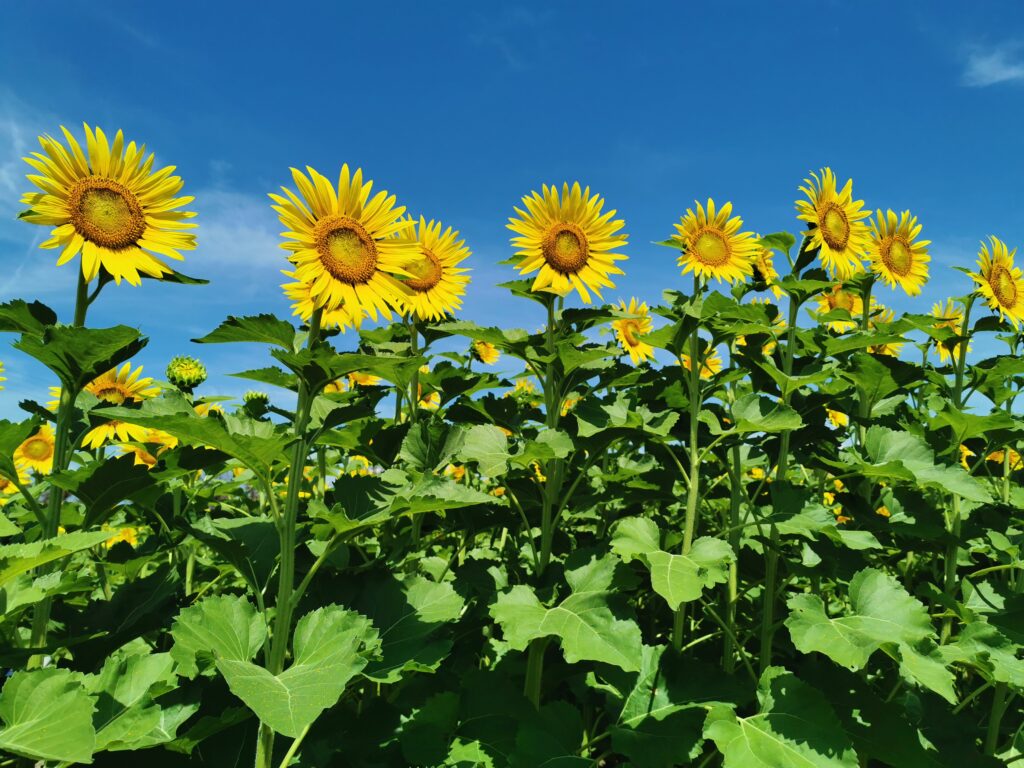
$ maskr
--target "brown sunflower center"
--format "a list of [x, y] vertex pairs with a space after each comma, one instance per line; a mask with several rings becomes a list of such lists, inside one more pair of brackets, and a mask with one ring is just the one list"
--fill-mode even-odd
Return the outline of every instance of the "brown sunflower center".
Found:
[[72, 223], [78, 233], [91, 242], [110, 249], [121, 249], [136, 245], [146, 232], [145, 217], [136, 196], [125, 186], [114, 180], [100, 177], [88, 177], [77, 181], [70, 190], [68, 204]]
[[50, 458], [53, 452], [53, 448], [50, 442], [43, 438], [36, 437], [32, 437], [23, 444], [23, 454], [33, 461], [44, 461]]
[[1010, 271], [1005, 267], [1001, 265], [995, 265], [990, 274], [989, 281], [993, 294], [1002, 307], [1012, 308], [1016, 306], [1018, 298], [1018, 291], [1017, 286]]
[[905, 277], [910, 274], [914, 262], [912, 250], [906, 239], [899, 235], [883, 240], [880, 246], [880, 253], [882, 261], [890, 271], [901, 277]]
[[639, 337], [641, 333], [640, 329], [639, 322], [635, 320], [627, 320], [622, 323], [621, 329], [622, 335], [625, 342], [629, 347], [634, 347], [640, 345]]
[[848, 218], [842, 207], [832, 202], [828, 202], [819, 216], [821, 234], [824, 241], [832, 250], [842, 250], [846, 248], [851, 232]]
[[314, 243], [321, 263], [328, 273], [338, 280], [353, 285], [365, 284], [376, 274], [378, 256], [375, 242], [359, 222], [347, 216], [330, 215], [319, 220], [314, 229]]
[[715, 228], [704, 228], [692, 242], [691, 255], [698, 261], [707, 266], [716, 267], [727, 263], [731, 256], [731, 250], [724, 234]]
[[124, 403], [128, 397], [128, 393], [119, 387], [113, 386], [100, 389], [95, 392], [96, 397], [106, 402], [119, 405]]
[[542, 251], [547, 264], [553, 269], [563, 274], [573, 274], [579, 272], [587, 263], [589, 259], [589, 245], [587, 237], [580, 227], [573, 223], [558, 223], [551, 227], [545, 235], [542, 241]]
[[443, 274], [442, 266], [437, 256], [427, 248], [422, 248], [422, 257], [410, 265], [406, 265], [406, 269], [413, 277], [406, 280], [407, 286], [418, 292], [427, 292], [439, 283]]

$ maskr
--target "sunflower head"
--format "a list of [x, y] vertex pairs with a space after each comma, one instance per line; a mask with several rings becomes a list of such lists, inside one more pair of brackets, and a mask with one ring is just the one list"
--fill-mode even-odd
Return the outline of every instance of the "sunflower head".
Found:
[[[709, 379], [722, 370], [723, 365], [723, 361], [716, 348], [709, 343], [705, 347], [701, 356], [700, 367], [700, 379]], [[687, 370], [692, 370], [692, 365], [690, 355], [686, 354], [682, 354], [680, 360], [681, 365]]]
[[918, 295], [928, 278], [928, 263], [930, 258], [926, 250], [931, 241], [917, 239], [922, 229], [913, 215], [904, 210], [898, 219], [896, 213], [890, 209], [884, 215], [880, 209], [872, 225], [868, 253], [873, 271], [890, 287], [900, 287], [910, 296]]
[[716, 211], [715, 201], [708, 199], [706, 210], [699, 202], [695, 202], [696, 210], [690, 208], [675, 227], [677, 233], [673, 240], [679, 244], [681, 252], [677, 262], [685, 274], [692, 271], [697, 278], [714, 278], [719, 281], [725, 280], [731, 283], [744, 280], [751, 275], [761, 248], [753, 232], [740, 232], [742, 218], [732, 215], [732, 205], [730, 201]]
[[[873, 302], [873, 309], [869, 324], [869, 328], [873, 330], [878, 330], [880, 325], [891, 325], [895, 320], [895, 315], [893, 310]], [[903, 342], [885, 342], [887, 343], [875, 344], [868, 346], [867, 351], [873, 354], [886, 355], [896, 357], [899, 353], [903, 346]]]
[[[281, 286], [287, 298], [293, 302], [291, 306], [294, 315], [299, 316], [303, 322], [308, 322], [318, 307], [312, 298], [311, 289], [311, 284], [299, 280], [283, 284]], [[351, 327], [360, 328], [366, 313], [362, 310], [353, 313], [348, 305], [343, 304], [333, 309], [321, 309], [320, 328], [329, 329], [339, 329], [343, 334]], [[282, 269], [282, 273], [288, 277], [295, 278], [297, 274]]]
[[844, 310], [849, 313], [852, 319], [830, 320], [828, 324], [829, 328], [839, 332], [843, 332], [855, 328], [857, 324], [854, 318], [860, 317], [863, 311], [863, 301], [861, 296], [857, 293], [844, 287], [843, 284], [835, 284], [831, 290], [819, 295], [817, 299], [820, 313], [825, 314], [835, 310]]
[[[937, 303], [933, 305], [931, 314], [936, 319], [935, 328], [947, 328], [958, 336], [963, 336], [963, 322], [964, 318], [962, 309], [951, 299], [947, 299], [944, 303]], [[935, 342], [936, 349], [939, 355], [940, 363], [945, 364], [949, 359], [959, 359], [961, 343], [953, 344], [952, 349], [944, 343]], [[967, 352], [972, 348], [968, 344]]]
[[121, 542], [126, 543], [134, 548], [138, 542], [138, 530], [131, 527], [125, 527], [118, 529], [112, 529], [107, 525], [103, 525], [102, 530], [114, 530], [113, 535], [104, 542], [104, 547], [108, 549]]
[[178, 209], [192, 202], [193, 197], [176, 197], [184, 184], [171, 166], [153, 171], [154, 155], [132, 142], [126, 143], [120, 130], [110, 143], [103, 130], [85, 125], [85, 151], [68, 129], [61, 127], [67, 145], [47, 134], [38, 139], [43, 150], [23, 159], [38, 173], [27, 177], [41, 191], [24, 194], [20, 201], [30, 208], [19, 217], [32, 223], [53, 227], [51, 237], [39, 247], [62, 251], [57, 263], [62, 266], [81, 252], [83, 276], [91, 281], [102, 269], [119, 284], [122, 279], [133, 285], [140, 285], [142, 275], [159, 278], [174, 271], [157, 256], [182, 259], [180, 251], [195, 249], [195, 236], [189, 232], [195, 225], [186, 221], [196, 214]]
[[774, 266], [773, 260], [774, 252], [772, 248], [759, 245], [757, 254], [753, 264], [755, 276], [761, 281], [770, 285], [770, 289], [773, 295], [779, 300], [784, 294], [784, 292], [775, 282], [778, 278], [778, 273]]
[[643, 340], [643, 336], [651, 331], [653, 326], [646, 303], [639, 303], [634, 296], [628, 305], [623, 301], [619, 301], [619, 308], [622, 312], [632, 316], [615, 320], [611, 324], [623, 350], [628, 353], [634, 365], [638, 365], [645, 360], [653, 358], [653, 348]]
[[13, 455], [15, 465], [21, 470], [34, 470], [42, 474], [47, 474], [52, 470], [55, 447], [55, 442], [53, 430], [47, 422], [40, 426], [38, 431], [20, 444]]
[[395, 275], [412, 277], [403, 267], [420, 256], [416, 242], [400, 235], [408, 226], [400, 218], [406, 209], [396, 205], [396, 198], [382, 190], [371, 197], [372, 181], [363, 181], [362, 171], [358, 169], [353, 174], [345, 164], [339, 175], [337, 186], [313, 169], [307, 166], [307, 174], [293, 168], [292, 177], [299, 193], [282, 186], [283, 195], [269, 194], [281, 222], [286, 228], [282, 247], [289, 252], [296, 280], [307, 285], [312, 306], [330, 311], [345, 305], [353, 319], [365, 313], [376, 321], [379, 313], [390, 320], [392, 308], [400, 310], [405, 289]]
[[800, 189], [809, 199], [796, 201], [798, 219], [808, 222], [811, 227], [803, 234], [811, 239], [811, 247], [819, 249], [819, 255], [829, 274], [843, 281], [862, 269], [862, 260], [868, 249], [868, 229], [863, 220], [870, 216], [870, 212], [863, 210], [863, 201], [853, 201], [852, 196], [852, 180], [848, 180], [840, 192], [837, 188], [837, 179], [830, 168], [823, 168], [819, 174], [813, 173]]
[[994, 236], [990, 236], [991, 251], [987, 243], [982, 242], [978, 262], [979, 272], [969, 274], [977, 285], [977, 291], [987, 302], [990, 308], [998, 311], [1001, 317], [1009, 320], [1016, 329], [1024, 317], [1024, 280], [1021, 269], [1013, 264], [1016, 249], [1009, 250], [1004, 242]]
[[421, 215], [418, 224], [409, 220], [405, 236], [415, 240], [419, 253], [417, 258], [405, 264], [405, 269], [408, 275], [403, 281], [405, 289], [401, 299], [405, 312], [425, 320], [439, 320], [447, 314], [454, 314], [461, 306], [461, 298], [469, 281], [468, 270], [457, 266], [470, 255], [470, 251], [458, 237], [459, 233], [450, 227], [443, 230], [440, 222], [426, 221]]
[[132, 371], [130, 362], [126, 362], [120, 369], [111, 369], [86, 385], [85, 389], [102, 401], [116, 405], [121, 405], [127, 402], [141, 402], [158, 394], [161, 390], [154, 383], [152, 378], [140, 378], [142, 371], [142, 365]]
[[620, 232], [625, 221], [613, 219], [617, 211], [602, 212], [605, 200], [576, 183], [571, 187], [565, 182], [560, 193], [556, 187], [544, 185], [542, 194], [535, 191], [522, 199], [525, 210], [514, 208], [519, 217], [509, 219], [508, 228], [517, 234], [510, 240], [516, 249], [517, 268], [522, 275], [538, 272], [532, 286], [532, 291], [542, 291], [564, 296], [576, 289], [583, 302], [589, 304], [591, 291], [600, 298], [602, 287], [615, 287], [608, 275], [624, 274], [614, 263], [628, 257], [615, 251], [625, 246], [628, 237]]
[[375, 375], [366, 373], [359, 371], [348, 373], [347, 376], [350, 387], [361, 386], [375, 386], [380, 384], [381, 378]]
[[202, 362], [195, 358], [187, 356], [174, 356], [169, 363], [165, 373], [169, 382], [176, 387], [185, 391], [190, 391], [202, 384], [207, 379], [207, 371]]
[[500, 357], [500, 350], [492, 344], [482, 340], [477, 339], [472, 341], [470, 348], [470, 355], [476, 360], [487, 365], [492, 365], [496, 363]]

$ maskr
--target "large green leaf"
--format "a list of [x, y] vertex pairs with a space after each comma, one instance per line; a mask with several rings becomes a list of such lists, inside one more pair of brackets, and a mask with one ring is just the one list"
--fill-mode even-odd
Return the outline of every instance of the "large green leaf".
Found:
[[217, 660], [248, 662], [259, 652], [268, 634], [265, 620], [245, 598], [238, 596], [222, 595], [209, 597], [196, 604], [181, 611], [174, 622], [171, 631], [174, 642], [170, 654], [178, 665], [178, 671], [186, 677], [194, 677], [201, 671], [209, 670]]
[[95, 748], [96, 734], [92, 719], [94, 704], [75, 674], [65, 669], [49, 668], [29, 672], [16, 672], [5, 684], [0, 695], [0, 716], [5, 726], [0, 732], [0, 749], [18, 755], [34, 759], [89, 763]]
[[760, 432], [776, 432], [799, 429], [803, 423], [799, 414], [788, 406], [774, 402], [767, 397], [752, 393], [741, 397], [732, 405], [733, 429], [737, 433]]
[[73, 494], [85, 504], [86, 516], [83, 527], [92, 527], [106, 518], [108, 513], [120, 502], [131, 499], [142, 493], [155, 487], [156, 483], [145, 465], [135, 465], [132, 455], [124, 455], [89, 464], [77, 469], [54, 474], [49, 478], [52, 484]]
[[755, 716], [739, 717], [731, 707], [715, 706], [708, 714], [704, 730], [705, 736], [714, 741], [724, 758], [724, 768], [858, 768], [859, 762], [851, 744], [826, 696], [816, 689], [799, 680], [795, 675], [779, 667], [769, 667], [762, 676], [758, 690], [759, 710]]
[[147, 344], [148, 340], [136, 329], [121, 325], [105, 329], [97, 329], [59, 325], [45, 328], [40, 335], [24, 335], [14, 346], [39, 361], [57, 375], [66, 387], [75, 392], [79, 391], [85, 384], [135, 355]]
[[567, 573], [573, 588], [572, 594], [552, 608], [546, 608], [531, 588], [521, 584], [500, 595], [491, 608], [491, 614], [501, 627], [506, 641], [516, 650], [524, 650], [533, 639], [554, 636], [558, 638], [567, 661], [573, 663], [583, 660], [604, 662], [628, 671], [639, 671], [642, 642], [640, 630], [634, 621], [617, 617], [609, 603], [613, 596], [612, 581], [616, 558], [606, 557], [572, 573]]
[[234, 693], [266, 724], [278, 733], [297, 738], [325, 710], [336, 704], [349, 681], [366, 666], [368, 656], [375, 652], [379, 644], [378, 633], [367, 618], [334, 605], [329, 605], [308, 614], [297, 622], [293, 638], [294, 663], [277, 676], [262, 667], [245, 661], [219, 658], [216, 665]]
[[0, 304], [0, 331], [42, 335], [45, 329], [56, 324], [58, 319], [56, 313], [47, 306], [37, 301], [30, 304], [20, 299]]
[[100, 531], [78, 531], [28, 543], [0, 545], [0, 586], [4, 585], [20, 574], [74, 553], [97, 545], [107, 540], [110, 536], [110, 532]]
[[735, 556], [729, 544], [721, 539], [702, 537], [693, 542], [690, 552], [685, 555], [668, 553], [659, 547], [660, 534], [655, 523], [647, 518], [633, 517], [621, 520], [618, 524], [611, 545], [614, 552], [627, 561], [636, 558], [645, 563], [650, 571], [653, 589], [667, 601], [670, 608], [675, 611], [682, 603], [699, 599], [705, 589], [728, 580], [728, 565], [734, 560]]
[[474, 425], [466, 431], [464, 441], [458, 455], [460, 461], [477, 463], [480, 472], [489, 477], [498, 477], [507, 471], [509, 458], [508, 439], [501, 429], [492, 425]]
[[295, 342], [296, 332], [291, 323], [269, 314], [242, 317], [230, 316], [213, 331], [203, 337], [192, 340], [197, 343], [215, 343], [248, 342], [265, 343], [281, 347], [287, 350], [292, 350]]

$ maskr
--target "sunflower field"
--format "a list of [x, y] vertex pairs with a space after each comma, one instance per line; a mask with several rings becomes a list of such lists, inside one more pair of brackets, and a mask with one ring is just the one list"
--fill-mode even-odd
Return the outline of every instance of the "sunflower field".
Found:
[[[660, 234], [670, 276], [658, 306], [607, 296], [628, 280], [626, 224], [600, 195], [577, 183], [542, 187], [510, 205], [507, 310], [524, 328], [483, 327], [458, 317], [470, 282], [471, 250], [450, 225], [407, 212], [398, 199], [345, 165], [336, 178], [294, 168], [266, 209], [282, 226], [283, 270], [295, 317], [230, 316], [168, 362], [163, 379], [146, 376], [133, 359], [148, 341], [141, 328], [90, 326], [89, 308], [147, 280], [201, 284], [170, 266], [201, 239], [182, 180], [135, 142], [85, 125], [83, 138], [64, 128], [28, 156], [22, 221], [48, 228], [42, 245], [78, 275], [73, 317], [62, 318], [29, 295], [0, 303], [8, 371], [32, 358], [53, 374], [20, 421], [0, 421], [0, 654], [6, 675], [0, 695], [0, 765], [403, 767], [863, 768], [1024, 767], [1024, 458], [1024, 420], [1016, 404], [1024, 386], [1024, 278], [1010, 246], [989, 233], [960, 271], [941, 276], [954, 297], [900, 316], [880, 302], [899, 292], [915, 298], [929, 277], [929, 244], [912, 212], [865, 208], [849, 182], [826, 167], [794, 187], [795, 217], [748, 231], [730, 203], [696, 203]], [[201, 352], [209, 344], [245, 344], [251, 389], [240, 402], [211, 392]]]

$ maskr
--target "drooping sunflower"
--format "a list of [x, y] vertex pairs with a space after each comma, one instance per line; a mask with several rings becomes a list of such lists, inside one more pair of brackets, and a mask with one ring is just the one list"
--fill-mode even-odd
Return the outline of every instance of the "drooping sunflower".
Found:
[[857, 319], [863, 314], [863, 300], [860, 295], [847, 289], [841, 283], [833, 286], [831, 290], [820, 294], [817, 298], [820, 313], [824, 314], [836, 310], [845, 310], [850, 314], [851, 319], [830, 320], [827, 325], [831, 329], [842, 333], [857, 326]]
[[[709, 379], [722, 370], [723, 365], [723, 361], [716, 348], [708, 344], [703, 351], [700, 370], [700, 378], [705, 379]], [[687, 370], [691, 370], [691, 360], [689, 354], [681, 354], [681, 365]]]
[[638, 365], [645, 360], [653, 358], [653, 348], [641, 338], [651, 331], [653, 326], [646, 303], [639, 303], [634, 296], [627, 305], [624, 300], [620, 300], [619, 306], [622, 311], [636, 317], [623, 318], [615, 320], [611, 324], [624, 351], [628, 353], [634, 365]]
[[988, 245], [982, 242], [978, 260], [979, 273], [969, 273], [977, 285], [977, 291], [987, 302], [990, 308], [998, 311], [1001, 317], [1009, 320], [1016, 329], [1024, 318], [1024, 280], [1021, 269], [1014, 265], [1015, 248], [1011, 252], [1002, 241], [994, 236], [990, 236], [992, 248], [990, 253]]
[[44, 153], [34, 152], [23, 160], [40, 173], [27, 178], [42, 191], [23, 194], [21, 202], [31, 208], [19, 217], [32, 223], [54, 227], [51, 237], [39, 247], [62, 250], [57, 264], [62, 266], [81, 252], [84, 279], [93, 280], [103, 268], [119, 285], [122, 279], [133, 285], [141, 284], [141, 275], [159, 278], [174, 271], [159, 256], [182, 260], [180, 251], [195, 249], [195, 236], [187, 231], [196, 225], [187, 221], [196, 213], [178, 209], [194, 201], [192, 197], [176, 197], [183, 185], [182, 178], [173, 175], [173, 165], [153, 171], [154, 155], [132, 141], [125, 146], [123, 133], [118, 130], [111, 145], [103, 131], [85, 124], [86, 146], [85, 153], [68, 128], [60, 127], [69, 146], [48, 135], [38, 138]]
[[[938, 328], [948, 328], [959, 337], [963, 332], [963, 310], [951, 299], [946, 299], [944, 306], [941, 302], [934, 304], [931, 313], [938, 321], [934, 324]], [[957, 343], [950, 348], [942, 343], [936, 342], [935, 346], [940, 358], [940, 363], [945, 364], [951, 357], [955, 360], [959, 358], [961, 344]], [[968, 344], [967, 352], [972, 348]]]
[[864, 201], [853, 201], [852, 196], [852, 179], [847, 181], [841, 191], [837, 191], [836, 177], [830, 168], [820, 170], [820, 175], [811, 172], [811, 179], [805, 179], [800, 189], [810, 199], [796, 201], [799, 219], [808, 222], [813, 226], [802, 234], [811, 238], [810, 248], [820, 248], [819, 256], [830, 275], [843, 281], [862, 269], [862, 260], [868, 251], [869, 243], [868, 227], [863, 220], [870, 216], [870, 211], [863, 210]]
[[141, 365], [132, 371], [130, 362], [126, 362], [120, 369], [111, 369], [86, 385], [85, 390], [93, 394], [99, 399], [112, 404], [121, 405], [128, 401], [139, 402], [159, 394], [160, 390], [154, 383], [152, 377], [140, 378], [143, 369]]
[[[317, 306], [311, 295], [311, 284], [301, 281], [281, 284], [287, 298], [293, 301], [291, 307], [294, 315], [299, 316], [304, 322], [308, 322], [312, 316]], [[321, 316], [321, 327], [327, 329], [339, 328], [343, 334], [351, 327], [360, 327], [366, 312], [360, 311], [354, 314], [350, 310], [349, 305], [343, 304], [337, 308], [324, 310]], [[287, 277], [296, 278], [296, 273], [282, 270]]]
[[55, 448], [55, 442], [53, 430], [47, 422], [40, 426], [38, 431], [20, 444], [13, 454], [14, 464], [21, 470], [34, 470], [41, 474], [47, 474], [52, 471]]
[[473, 340], [470, 347], [470, 353], [474, 359], [487, 365], [492, 365], [496, 363], [500, 357], [500, 350], [492, 344], [482, 340]]
[[568, 183], [563, 184], [561, 195], [555, 186], [542, 185], [543, 195], [535, 191], [523, 198], [524, 210], [514, 208], [520, 218], [510, 218], [507, 227], [519, 235], [510, 239], [519, 260], [516, 268], [524, 275], [539, 271], [530, 290], [549, 292], [564, 296], [576, 289], [584, 303], [591, 304], [590, 291], [601, 298], [601, 287], [615, 288], [608, 275], [625, 273], [614, 264], [628, 257], [615, 251], [626, 245], [627, 235], [618, 233], [626, 222], [615, 218], [616, 210], [601, 213], [605, 202], [598, 194], [591, 194], [589, 187], [582, 190], [578, 182], [570, 188]]
[[876, 220], [871, 223], [871, 235], [868, 253], [873, 270], [890, 287], [900, 287], [910, 296], [918, 295], [928, 278], [928, 264], [930, 257], [926, 251], [930, 241], [917, 239], [921, 229], [916, 217], [911, 215], [909, 211], [903, 211], [898, 220], [895, 212], [890, 209], [884, 214], [878, 209]]
[[744, 280], [751, 275], [761, 248], [753, 232], [739, 232], [743, 220], [737, 216], [731, 217], [732, 205], [729, 201], [717, 211], [714, 201], [709, 198], [706, 210], [699, 202], [695, 202], [696, 212], [690, 208], [675, 227], [678, 234], [672, 238], [682, 248], [677, 263], [683, 270], [684, 275], [691, 271], [698, 277], [713, 277], [720, 282], [724, 279], [730, 283]]
[[778, 285], [773, 283], [778, 279], [778, 273], [774, 266], [773, 260], [774, 252], [772, 248], [761, 246], [759, 244], [759, 250], [754, 262], [754, 267], [758, 276], [766, 283], [770, 284], [770, 289], [776, 299], [780, 299], [785, 293]]
[[417, 225], [410, 221], [405, 236], [415, 238], [420, 253], [420, 257], [406, 265], [406, 270], [410, 276], [402, 280], [407, 291], [401, 296], [405, 312], [426, 320], [439, 320], [447, 314], [454, 314], [462, 305], [461, 297], [465, 292], [469, 279], [468, 270], [457, 266], [471, 254], [463, 240], [458, 239], [459, 233], [448, 226], [442, 233], [442, 224], [433, 220], [428, 222], [421, 216]]
[[392, 309], [400, 310], [405, 289], [395, 275], [410, 276], [403, 267], [419, 258], [417, 243], [398, 236], [408, 225], [400, 219], [406, 208], [396, 205], [396, 198], [382, 190], [370, 198], [373, 181], [364, 182], [361, 168], [352, 173], [343, 164], [336, 187], [325, 177], [307, 166], [308, 176], [298, 169], [290, 169], [301, 197], [282, 186], [283, 195], [269, 194], [281, 222], [287, 229], [281, 247], [290, 252], [289, 260], [295, 265], [294, 277], [309, 285], [310, 299], [316, 308], [334, 310], [345, 304], [353, 317], [366, 313], [376, 321], [379, 313], [390, 320]]

